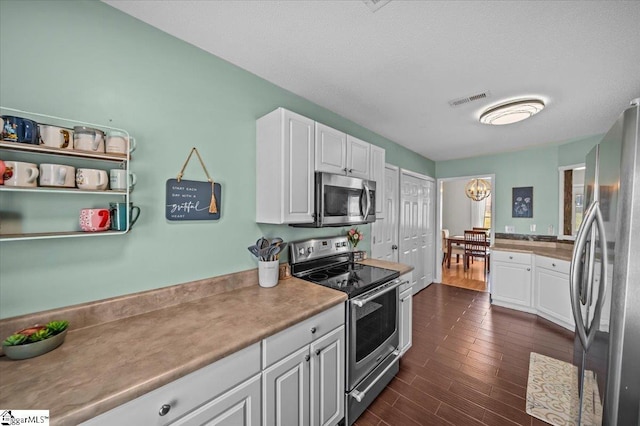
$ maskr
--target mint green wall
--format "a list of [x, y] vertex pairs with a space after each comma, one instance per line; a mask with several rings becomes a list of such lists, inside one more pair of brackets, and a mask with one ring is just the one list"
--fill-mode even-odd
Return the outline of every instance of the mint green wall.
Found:
[[[138, 144], [131, 167], [139, 179], [132, 197], [143, 213], [131, 234], [113, 237], [0, 242], [0, 318], [8, 317], [180, 283], [257, 267], [255, 260], [245, 248], [262, 235], [283, 237], [286, 241], [342, 233], [343, 229], [310, 230], [255, 224], [255, 119], [282, 106], [387, 149], [387, 162], [434, 177], [435, 163], [320, 107], [194, 47], [161, 32], [102, 3], [95, 1], [0, 1], [0, 105], [123, 128], [136, 136]], [[223, 186], [222, 216], [219, 221], [192, 223], [168, 223], [164, 217], [165, 180], [176, 175], [192, 146], [197, 146], [214, 180]], [[196, 161], [187, 168], [186, 178], [205, 180]], [[54, 207], [41, 202], [38, 207], [44, 211]], [[367, 237], [363, 245], [365, 249], [370, 245]]]
[[[436, 178], [443, 178], [489, 174], [496, 174], [492, 200], [495, 204], [495, 232], [504, 232], [505, 225], [513, 225], [516, 233], [546, 235], [549, 225], [553, 225], [555, 234], [558, 228], [558, 166], [582, 163], [589, 150], [598, 143], [603, 135], [594, 135], [565, 143], [561, 145], [551, 145], [519, 151], [455, 160], [436, 162]], [[513, 187], [525, 187], [534, 186], [533, 219], [512, 218], [511, 205]], [[536, 232], [530, 232], [530, 224], [536, 224]]]

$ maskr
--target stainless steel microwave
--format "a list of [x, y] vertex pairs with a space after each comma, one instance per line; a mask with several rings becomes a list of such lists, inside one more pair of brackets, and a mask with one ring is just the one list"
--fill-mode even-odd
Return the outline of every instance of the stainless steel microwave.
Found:
[[297, 224], [291, 226], [306, 227], [333, 227], [362, 224], [375, 222], [376, 218], [375, 212], [376, 188], [376, 182], [359, 178], [320, 172], [315, 172], [315, 201], [314, 222], [310, 224]]

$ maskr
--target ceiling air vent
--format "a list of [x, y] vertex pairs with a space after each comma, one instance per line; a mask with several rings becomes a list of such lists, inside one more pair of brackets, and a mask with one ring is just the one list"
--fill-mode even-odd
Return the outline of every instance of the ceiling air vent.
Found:
[[490, 96], [490, 92], [489, 91], [485, 91], [485, 92], [480, 93], [469, 96], [468, 97], [460, 98], [449, 101], [449, 105], [452, 107], [456, 107], [473, 101], [484, 99]]
[[363, 3], [373, 12], [375, 12], [390, 2], [392, 0], [363, 0]]

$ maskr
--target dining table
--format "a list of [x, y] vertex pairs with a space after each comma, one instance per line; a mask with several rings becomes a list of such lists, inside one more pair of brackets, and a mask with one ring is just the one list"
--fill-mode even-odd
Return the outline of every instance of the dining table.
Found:
[[[447, 242], [447, 254], [448, 252], [447, 261], [447, 268], [450, 268], [451, 258], [451, 253], [452, 245], [455, 244], [462, 247], [464, 249], [465, 238], [464, 235], [459, 235], [457, 236], [451, 236], [446, 238]], [[490, 246], [491, 242], [490, 236], [486, 238], [485, 244], [488, 248]], [[474, 242], [474, 244], [479, 244], [478, 242]]]

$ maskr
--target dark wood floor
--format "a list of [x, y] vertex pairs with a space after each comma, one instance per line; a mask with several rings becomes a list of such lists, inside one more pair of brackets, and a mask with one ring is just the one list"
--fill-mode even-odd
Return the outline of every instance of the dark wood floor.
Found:
[[402, 358], [399, 373], [357, 421], [356, 425], [516, 425], [538, 426], [547, 424], [526, 414], [525, 402], [530, 351], [536, 352], [566, 361], [572, 361], [573, 333], [536, 316], [489, 305], [489, 294], [440, 284], [432, 284], [413, 298], [413, 346]]

